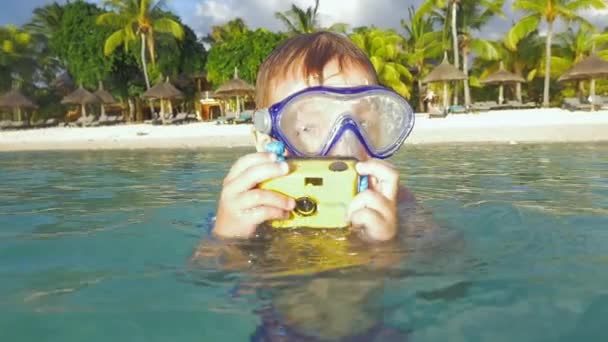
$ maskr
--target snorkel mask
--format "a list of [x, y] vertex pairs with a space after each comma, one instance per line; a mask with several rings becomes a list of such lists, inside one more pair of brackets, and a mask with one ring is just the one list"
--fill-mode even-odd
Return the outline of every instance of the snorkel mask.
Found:
[[299, 157], [313, 157], [326, 156], [342, 139], [356, 137], [368, 154], [374, 158], [385, 159], [397, 152], [414, 127], [414, 111], [405, 99], [390, 89], [380, 86], [363, 86], [347, 88], [337, 88], [318, 86], [302, 90], [273, 105], [266, 109], [257, 110], [254, 114], [253, 121], [256, 130], [284, 143], [288, 151], [293, 155]]

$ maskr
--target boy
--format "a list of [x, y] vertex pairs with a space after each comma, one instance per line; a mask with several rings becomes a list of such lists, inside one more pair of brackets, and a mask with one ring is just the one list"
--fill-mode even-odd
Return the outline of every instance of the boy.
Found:
[[[351, 87], [378, 83], [374, 68], [364, 53], [346, 38], [330, 33], [323, 32], [309, 35], [301, 35], [288, 40], [272, 53], [261, 67], [257, 81], [256, 105], [260, 108], [265, 108], [299, 91], [312, 86]], [[260, 182], [287, 174], [289, 170], [285, 162], [277, 163], [275, 154], [262, 152], [271, 139], [267, 134], [255, 134], [257, 153], [244, 156], [236, 162], [224, 180], [213, 233], [221, 238], [249, 238], [254, 235], [259, 225], [269, 220], [285, 218], [294, 207], [294, 201], [274, 192], [256, 189]], [[412, 197], [407, 190], [399, 187], [399, 172], [386, 161], [369, 157], [360, 141], [347, 132], [327, 155], [356, 157], [360, 161], [356, 169], [360, 174], [371, 176], [370, 189], [357, 195], [349, 209], [349, 219], [353, 227], [360, 228], [361, 236], [369, 241], [382, 242], [391, 240], [396, 237], [398, 222], [397, 211], [399, 201], [413, 201]]]
[[[356, 157], [359, 161], [356, 168], [359, 173], [370, 177], [369, 189], [358, 194], [349, 207], [348, 219], [355, 234], [344, 232], [331, 232], [324, 236], [311, 238], [304, 233], [296, 236], [271, 231], [267, 234], [261, 234], [269, 243], [263, 247], [264, 256], [256, 257], [259, 244], [246, 246], [248, 241], [259, 239], [266, 221], [285, 218], [295, 205], [293, 200], [273, 192], [256, 188], [260, 182], [287, 174], [289, 170], [285, 162], [277, 162], [277, 155], [265, 152], [266, 144], [274, 140], [270, 135], [258, 132], [254, 134], [257, 152], [240, 158], [232, 167], [223, 181], [213, 234], [220, 242], [231, 241], [221, 247], [220, 254], [211, 245], [202, 243], [195, 255], [196, 259], [222, 256], [222, 267], [262, 274], [261, 279], [272, 279], [271, 273], [281, 270], [288, 274], [309, 273], [313, 270], [322, 271], [353, 266], [397, 264], [401, 258], [394, 248], [400, 228], [410, 219], [407, 208], [413, 208], [414, 198], [405, 188], [399, 186], [399, 172], [386, 161], [370, 156], [361, 139], [351, 130], [345, 130], [331, 145], [327, 155]], [[285, 293], [274, 296], [273, 307], [262, 314], [264, 325], [257, 330], [255, 340], [260, 341], [323, 341], [327, 338], [372, 341], [377, 338], [384, 341], [404, 341], [404, 334], [377, 324], [383, 313], [362, 311], [362, 302], [382, 285], [381, 277], [357, 281], [329, 278], [318, 275], [312, 281], [292, 286]], [[266, 108], [300, 91], [316, 86], [347, 88], [376, 85], [378, 81], [373, 66], [365, 54], [346, 38], [333, 33], [319, 32], [290, 38], [274, 51], [261, 66], [256, 83], [256, 103], [259, 108]], [[324, 128], [335, 123], [330, 120], [324, 122], [325, 108], [318, 108], [316, 120], [320, 126], [293, 131], [291, 142], [303, 149], [318, 147]], [[310, 249], [321, 249], [332, 257], [310, 258]], [[337, 234], [345, 239], [333, 239], [331, 248], [323, 248], [323, 240], [327, 241]], [[366, 131], [376, 137], [387, 134], [386, 128]], [[372, 127], [379, 118], [372, 117], [359, 127]], [[308, 103], [307, 114], [315, 103], [314, 99]], [[234, 241], [242, 244], [235, 249]], [[287, 325], [279, 324], [282, 319]]]

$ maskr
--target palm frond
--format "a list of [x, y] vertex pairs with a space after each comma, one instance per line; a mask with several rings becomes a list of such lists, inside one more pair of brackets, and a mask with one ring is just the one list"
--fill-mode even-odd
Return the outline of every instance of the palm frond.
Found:
[[480, 39], [471, 39], [471, 51], [478, 55], [482, 58], [486, 60], [497, 60], [500, 58], [500, 54], [494, 45], [490, 42], [486, 40]]
[[348, 30], [349, 26], [349, 24], [343, 23], [334, 23], [327, 29], [330, 31], [344, 33]]
[[297, 28], [286, 15], [285, 13], [277, 12], [275, 14], [275, 18], [276, 18], [283, 22], [291, 32], [298, 32], [299, 30]]
[[121, 27], [125, 25], [127, 21], [125, 17], [116, 13], [112, 12], [108, 12], [103, 14], [102, 14], [96, 18], [96, 22], [98, 25], [102, 25], [115, 28]]
[[104, 54], [107, 56], [111, 55], [115, 50], [115, 49], [121, 45], [125, 42], [125, 33], [123, 29], [119, 29], [121, 30], [118, 30], [113, 33], [106, 39], [104, 47]]
[[161, 18], [154, 21], [153, 25], [154, 31], [164, 33], [168, 33], [180, 40], [184, 39], [185, 33], [183, 26], [175, 20], [168, 18]]
[[537, 0], [516, 0], [513, 4], [513, 9], [516, 10], [521, 10], [539, 14], [544, 13], [545, 9], [543, 2], [541, 2]]
[[583, 9], [595, 8], [596, 9], [603, 9], [607, 7], [608, 7], [608, 6], [605, 1], [601, 0], [576, 0], [570, 2], [565, 5], [567, 9], [572, 10], [570, 11], [575, 11]]
[[535, 15], [530, 15], [523, 18], [508, 31], [504, 39], [504, 43], [506, 47], [512, 51], [515, 51], [519, 42], [525, 37], [534, 31], [537, 30], [540, 23], [540, 18]]

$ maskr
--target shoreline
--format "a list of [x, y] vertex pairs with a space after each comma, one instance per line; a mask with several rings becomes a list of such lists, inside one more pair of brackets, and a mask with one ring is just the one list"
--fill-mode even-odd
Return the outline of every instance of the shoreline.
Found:
[[[463, 143], [549, 143], [572, 142], [599, 142], [608, 141], [608, 110], [593, 112], [572, 112], [555, 108], [545, 109], [509, 110], [486, 112], [475, 114], [452, 114], [444, 118], [429, 119], [426, 114], [417, 114], [414, 129], [406, 141], [406, 145]], [[59, 127], [12, 131], [0, 131], [0, 152], [67, 150], [129, 150], [152, 149], [187, 149], [253, 147], [253, 143], [250, 124], [218, 125], [212, 122], [165, 126], [155, 126], [147, 124], [133, 124], [99, 127], [71, 128]]]

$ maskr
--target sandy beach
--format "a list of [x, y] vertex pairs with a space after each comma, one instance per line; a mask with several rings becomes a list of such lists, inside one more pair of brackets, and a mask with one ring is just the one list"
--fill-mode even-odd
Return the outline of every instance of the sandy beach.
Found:
[[[459, 114], [441, 118], [429, 119], [425, 113], [417, 115], [415, 128], [405, 144], [454, 143], [477, 143], [580, 142], [608, 141], [608, 111], [588, 112], [571, 112], [559, 109], [531, 109], [498, 111], [475, 114]], [[68, 150], [125, 149], [167, 148], [226, 148], [252, 145], [251, 125], [217, 125], [213, 123], [193, 123], [183, 125], [157, 126], [146, 124], [134, 124], [100, 127], [76, 128], [61, 127], [12, 131], [0, 131], [0, 151]]]

